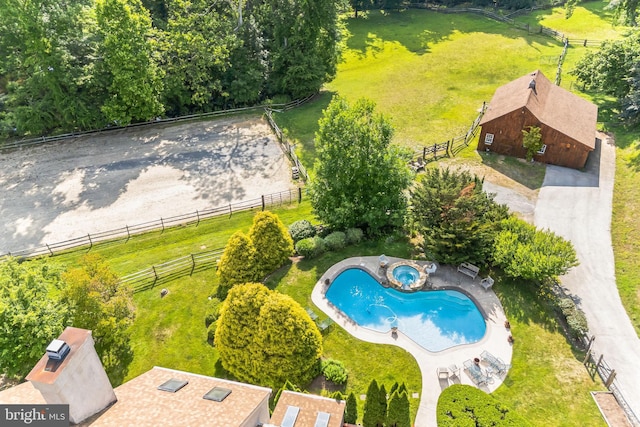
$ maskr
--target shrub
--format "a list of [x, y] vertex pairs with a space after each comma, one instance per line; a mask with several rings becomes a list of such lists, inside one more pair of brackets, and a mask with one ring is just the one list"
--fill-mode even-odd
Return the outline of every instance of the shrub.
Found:
[[346, 236], [344, 232], [337, 231], [330, 234], [324, 238], [324, 242], [328, 250], [340, 250], [346, 246]]
[[332, 359], [323, 360], [321, 365], [323, 376], [328, 380], [333, 382], [337, 384], [343, 384], [346, 382], [348, 374], [346, 369], [343, 363], [339, 361]]
[[259, 277], [263, 277], [283, 265], [293, 253], [294, 249], [293, 242], [287, 229], [277, 215], [267, 211], [255, 213], [252, 226], [249, 232], [248, 236], [256, 251], [255, 256]]
[[359, 228], [350, 228], [346, 230], [346, 238], [347, 244], [356, 244], [360, 242], [363, 238], [364, 234], [362, 230]]
[[562, 298], [556, 303], [566, 320], [569, 330], [570, 335], [574, 338], [579, 338], [588, 331], [588, 324], [584, 314], [575, 304], [571, 298]]
[[205, 317], [205, 326], [208, 327], [214, 322], [216, 321], [219, 315], [220, 308], [222, 303], [221, 303], [220, 299], [216, 298], [211, 298], [208, 303], [207, 309]]
[[311, 258], [321, 255], [325, 250], [325, 244], [323, 239], [316, 235], [315, 237], [304, 239], [298, 242], [295, 247], [297, 253], [307, 258]]
[[300, 240], [316, 236], [316, 228], [307, 220], [299, 220], [290, 225], [288, 230], [292, 239], [296, 243]]

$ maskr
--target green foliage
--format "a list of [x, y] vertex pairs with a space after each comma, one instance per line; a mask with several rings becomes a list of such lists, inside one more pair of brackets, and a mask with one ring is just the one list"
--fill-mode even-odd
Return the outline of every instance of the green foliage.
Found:
[[220, 285], [218, 289], [218, 295], [221, 299], [225, 298], [227, 293], [234, 285], [253, 281], [258, 279], [258, 274], [255, 261], [256, 251], [250, 239], [240, 231], [236, 231], [229, 239], [220, 260], [217, 272], [220, 279]]
[[242, 381], [267, 385], [274, 387], [289, 380], [296, 384], [303, 384], [311, 380], [317, 372], [318, 361], [322, 351], [322, 338], [316, 326], [301, 306], [290, 297], [268, 289], [264, 285], [253, 283], [236, 286], [231, 290], [222, 308], [218, 323], [215, 341], [224, 368]]
[[490, 395], [472, 386], [454, 384], [443, 391], [440, 395], [437, 406], [437, 422], [439, 427], [474, 427], [479, 425], [525, 427], [531, 425], [524, 418], [501, 403]]
[[522, 130], [523, 140], [523, 146], [527, 149], [526, 158], [528, 161], [532, 160], [536, 153], [540, 151], [543, 145], [542, 137], [540, 128], [535, 126], [529, 126], [528, 130], [524, 129]]
[[222, 304], [221, 300], [218, 298], [211, 298], [207, 304], [207, 309], [205, 317], [205, 326], [208, 327], [215, 321], [218, 319], [220, 311]]
[[501, 267], [506, 274], [512, 277], [535, 281], [542, 283], [567, 273], [570, 268], [579, 264], [572, 243], [550, 231], [541, 231], [522, 220], [513, 217], [500, 222], [501, 231], [495, 236], [494, 251], [494, 261], [497, 266]]
[[66, 284], [61, 294], [61, 301], [70, 308], [72, 315], [72, 325], [76, 327], [91, 330], [95, 344], [95, 348], [110, 379], [115, 383], [121, 383], [126, 375], [128, 366], [133, 357], [130, 339], [130, 327], [133, 323], [135, 316], [135, 309], [133, 301], [133, 292], [129, 286], [121, 282], [106, 261], [96, 254], [90, 254], [83, 257], [80, 261], [80, 267], [68, 270], [61, 276]]
[[492, 255], [492, 245], [497, 229], [497, 222], [509, 216], [507, 206], [495, 204], [493, 197], [482, 191], [482, 179], [465, 172], [457, 172], [447, 169], [434, 168], [426, 171], [422, 178], [411, 190], [411, 206], [409, 212], [409, 226], [412, 231], [422, 235], [424, 239], [424, 250], [428, 257], [447, 264], [458, 264], [462, 262], [468, 262], [485, 265]]
[[343, 249], [346, 245], [346, 234], [343, 232], [337, 231], [331, 233], [324, 238], [324, 241], [327, 249], [331, 251]]
[[385, 426], [388, 427], [411, 427], [410, 414], [410, 407], [407, 391], [401, 392], [397, 390], [392, 392], [389, 400], [387, 416]]
[[285, 263], [293, 253], [294, 249], [292, 240], [287, 229], [277, 215], [267, 211], [257, 213], [254, 217], [253, 224], [249, 232], [249, 237], [256, 251], [255, 258], [256, 268], [260, 277], [262, 277], [273, 271]]
[[120, 125], [127, 125], [135, 121], [145, 121], [161, 115], [165, 109], [159, 99], [162, 86], [162, 78], [153, 55], [153, 48], [149, 39], [152, 32], [149, 13], [139, 0], [96, 0], [96, 15], [99, 41], [98, 52], [100, 60], [96, 65], [96, 78], [102, 88], [106, 89], [104, 96], [104, 103], [101, 108], [108, 122]]
[[378, 423], [381, 424], [386, 421], [387, 413], [387, 392], [385, 387], [384, 384], [381, 384], [379, 390], [377, 398], [378, 400], [378, 404], [381, 411], [382, 421]]
[[375, 379], [373, 379], [370, 384], [367, 390], [363, 413], [363, 427], [376, 427], [384, 425], [385, 418], [384, 414], [386, 411], [386, 401], [383, 409], [379, 397], [380, 389]]
[[348, 373], [343, 363], [339, 361], [332, 359], [326, 359], [321, 362], [321, 367], [322, 373], [326, 379], [333, 382], [337, 384], [344, 384], [347, 380]]
[[334, 97], [319, 122], [319, 129], [316, 135], [316, 147], [318, 155], [315, 168], [316, 174], [315, 178], [311, 183], [311, 196], [312, 204], [319, 219], [334, 229], [344, 229], [357, 226], [376, 234], [386, 227], [398, 227], [402, 225], [407, 203], [404, 193], [410, 182], [410, 173], [406, 163], [402, 161], [397, 147], [390, 145], [393, 133], [393, 129], [388, 119], [374, 112], [375, 104], [371, 101], [362, 98], [351, 107], [344, 98]]
[[325, 252], [325, 244], [324, 240], [319, 236], [315, 236], [315, 237], [303, 239], [296, 243], [295, 248], [296, 252], [306, 258], [313, 258], [318, 256]]
[[215, 337], [217, 329], [217, 320], [215, 320], [209, 324], [207, 328], [207, 341], [212, 344], [215, 342]]
[[355, 394], [352, 390], [348, 396], [346, 400], [344, 415], [344, 422], [346, 423], [355, 424], [358, 418], [358, 408]]
[[573, 338], [578, 339], [588, 332], [588, 324], [584, 313], [579, 309], [571, 298], [560, 298], [557, 303], [557, 304], [566, 320], [569, 328], [569, 332]]
[[294, 384], [290, 381], [286, 380], [283, 385], [277, 392], [273, 399], [273, 400], [270, 404], [271, 409], [273, 410], [277, 404], [281, 396], [282, 392], [286, 390], [286, 391], [301, 392], [301, 389]]
[[295, 222], [289, 226], [289, 232], [291, 237], [295, 243], [303, 239], [314, 237], [316, 233], [315, 227], [307, 220], [300, 220]]
[[61, 268], [47, 259], [20, 263], [14, 259], [0, 263], [0, 371], [10, 377], [21, 379], [28, 374], [38, 360], [42, 357], [48, 344], [60, 334], [69, 323], [70, 317], [69, 307], [59, 300], [59, 292], [64, 287], [60, 275]]
[[364, 236], [364, 234], [362, 230], [358, 228], [348, 228], [346, 231], [346, 238], [347, 244], [357, 244], [361, 242]]

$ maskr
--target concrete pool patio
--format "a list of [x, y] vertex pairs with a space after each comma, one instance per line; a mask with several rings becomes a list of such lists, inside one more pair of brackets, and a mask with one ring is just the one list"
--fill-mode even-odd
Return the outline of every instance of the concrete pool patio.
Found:
[[[463, 368], [463, 361], [479, 357], [484, 349], [510, 365], [512, 357], [512, 346], [508, 341], [510, 331], [505, 328], [506, 317], [501, 304], [493, 291], [485, 291], [480, 285], [480, 277], [473, 279], [456, 271], [456, 269], [448, 266], [440, 266], [435, 274], [430, 275], [431, 289], [450, 289], [460, 291], [471, 297], [482, 313], [486, 322], [486, 332], [483, 338], [476, 343], [460, 345], [438, 352], [431, 352], [423, 348], [399, 331], [395, 334], [378, 332], [359, 326], [326, 299], [325, 293], [328, 288], [325, 282], [328, 278], [330, 284], [345, 268], [362, 268], [379, 281], [385, 278], [379, 274], [379, 258], [375, 256], [348, 258], [330, 267], [322, 276], [312, 291], [312, 300], [315, 305], [329, 316], [333, 321], [355, 337], [361, 340], [374, 343], [396, 345], [407, 351], [417, 360], [422, 376], [422, 389], [414, 427], [427, 427], [436, 425], [436, 410], [438, 398], [442, 390], [452, 384], [465, 384], [475, 386], [470, 377]], [[448, 367], [453, 364], [460, 368], [459, 374], [446, 380], [438, 378], [437, 369], [441, 367]], [[492, 392], [502, 384], [504, 378], [493, 374], [493, 382], [479, 388], [486, 392]], [[390, 265], [405, 260], [400, 258], [388, 257]], [[420, 265], [424, 265], [428, 262], [415, 261]]]

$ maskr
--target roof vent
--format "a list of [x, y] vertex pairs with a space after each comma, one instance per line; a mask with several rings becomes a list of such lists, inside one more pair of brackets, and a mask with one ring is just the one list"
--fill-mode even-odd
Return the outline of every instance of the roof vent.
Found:
[[59, 362], [63, 361], [70, 351], [70, 347], [64, 340], [54, 339], [48, 346], [46, 349], [46, 353], [48, 358]]
[[533, 90], [534, 93], [537, 94], [536, 87], [536, 83], [535, 79], [532, 79], [529, 83], [529, 84], [528, 88]]

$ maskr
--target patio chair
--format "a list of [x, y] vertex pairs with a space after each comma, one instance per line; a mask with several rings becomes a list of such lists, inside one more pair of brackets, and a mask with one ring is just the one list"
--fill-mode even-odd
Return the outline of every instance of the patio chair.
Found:
[[453, 364], [448, 367], [450, 374], [450, 376], [459, 378], [460, 368], [455, 364]]
[[503, 361], [485, 350], [481, 354], [481, 359], [487, 362], [497, 373], [501, 375], [507, 372], [511, 365], [508, 365]]
[[329, 318], [327, 318], [318, 324], [318, 327], [321, 332], [323, 332], [329, 328], [333, 323], [333, 320]]
[[448, 379], [449, 375], [449, 372], [448, 368], [444, 367], [438, 367], [437, 370], [438, 379]]
[[318, 319], [318, 314], [315, 313], [310, 307], [306, 307], [305, 310], [309, 315], [312, 320], [314, 321]]
[[472, 382], [478, 386], [486, 385], [489, 381], [489, 377], [482, 372], [481, 368], [477, 365], [470, 359], [466, 361], [465, 360], [464, 365], [465, 369], [468, 373], [471, 378]]
[[489, 276], [485, 278], [484, 278], [480, 281], [480, 285], [484, 288], [485, 291], [487, 291], [492, 288], [492, 287], [494, 283], [494, 279]]

